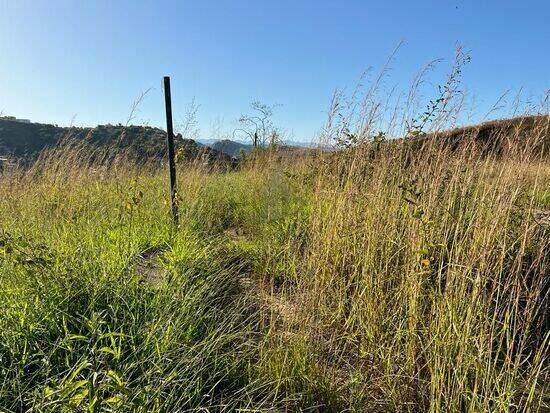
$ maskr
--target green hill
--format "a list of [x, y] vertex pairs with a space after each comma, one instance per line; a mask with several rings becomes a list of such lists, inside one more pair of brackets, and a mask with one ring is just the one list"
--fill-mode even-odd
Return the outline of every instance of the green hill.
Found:
[[165, 151], [165, 132], [157, 128], [140, 126], [102, 125], [92, 128], [70, 127], [59, 127], [54, 125], [35, 123], [21, 123], [16, 121], [0, 119], [0, 153], [7, 154], [16, 157], [34, 157], [43, 150], [59, 143], [65, 139], [83, 140], [94, 145], [112, 145], [122, 149], [126, 149], [137, 154], [148, 157], [163, 156]]
[[[0, 119], [0, 154], [16, 158], [23, 158], [32, 159], [45, 149], [53, 147], [65, 140], [71, 140], [84, 141], [93, 145], [112, 147], [117, 150], [125, 151], [134, 159], [152, 160], [164, 158], [166, 154], [166, 132], [161, 129], [147, 126], [100, 125], [94, 128], [86, 127], [59, 127], [54, 125], [35, 123], [24, 123], [6, 119]], [[201, 157], [208, 161], [217, 161], [230, 162], [230, 156], [211, 148], [206, 147], [192, 140], [182, 138], [181, 135], [177, 135], [175, 140], [178, 153], [188, 159], [193, 159]]]

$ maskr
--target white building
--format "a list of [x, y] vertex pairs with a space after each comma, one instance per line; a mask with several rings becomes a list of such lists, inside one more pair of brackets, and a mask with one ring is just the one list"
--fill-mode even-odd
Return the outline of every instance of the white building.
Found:
[[30, 123], [32, 122], [28, 119], [23, 119], [17, 118], [13, 116], [0, 116], [0, 120], [6, 120], [18, 122], [23, 123]]

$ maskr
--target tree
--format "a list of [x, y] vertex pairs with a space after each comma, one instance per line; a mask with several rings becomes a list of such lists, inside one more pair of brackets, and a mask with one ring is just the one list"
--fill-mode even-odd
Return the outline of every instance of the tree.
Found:
[[251, 104], [252, 114], [243, 115], [238, 119], [239, 127], [234, 130], [233, 137], [243, 134], [246, 138], [251, 140], [254, 146], [275, 146], [281, 139], [281, 132], [274, 124], [272, 120], [274, 109], [280, 106], [279, 104], [269, 105], [265, 104], [255, 99]]

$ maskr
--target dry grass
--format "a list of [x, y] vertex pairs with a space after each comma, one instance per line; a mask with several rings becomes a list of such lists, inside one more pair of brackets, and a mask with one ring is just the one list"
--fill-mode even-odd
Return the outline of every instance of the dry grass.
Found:
[[[548, 121], [526, 128], [507, 127], [500, 135], [507, 140], [506, 151], [486, 151], [471, 139], [449, 146], [437, 142], [437, 132], [419, 148], [413, 139], [386, 141], [383, 134], [373, 134], [377, 110], [364, 107], [359, 121], [328, 122], [323, 136], [342, 143], [337, 153], [314, 152], [300, 159], [259, 151], [233, 172], [216, 172], [196, 164], [179, 165], [181, 228], [173, 229], [168, 212], [166, 174], [155, 166], [131, 165], [124, 155], [70, 144], [44, 154], [34, 165], [4, 174], [0, 182], [0, 408], [5, 411], [253, 411], [478, 412], [482, 411], [541, 412], [549, 410], [549, 322], [550, 228], [545, 219], [550, 209], [550, 165], [546, 153], [538, 149]], [[143, 259], [154, 257], [154, 276], [143, 275], [150, 269]], [[337, 116], [342, 107], [336, 101], [331, 114]]]

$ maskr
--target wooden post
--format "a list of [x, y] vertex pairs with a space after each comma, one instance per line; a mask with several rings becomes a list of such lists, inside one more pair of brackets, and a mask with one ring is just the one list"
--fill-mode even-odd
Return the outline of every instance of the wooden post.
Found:
[[170, 82], [170, 77], [166, 76], [164, 78], [165, 106], [166, 108], [167, 136], [167, 142], [169, 166], [170, 182], [170, 190], [171, 208], [172, 216], [175, 226], [177, 226], [179, 221], [176, 194], [177, 196], [176, 176], [175, 153], [172, 114]]

